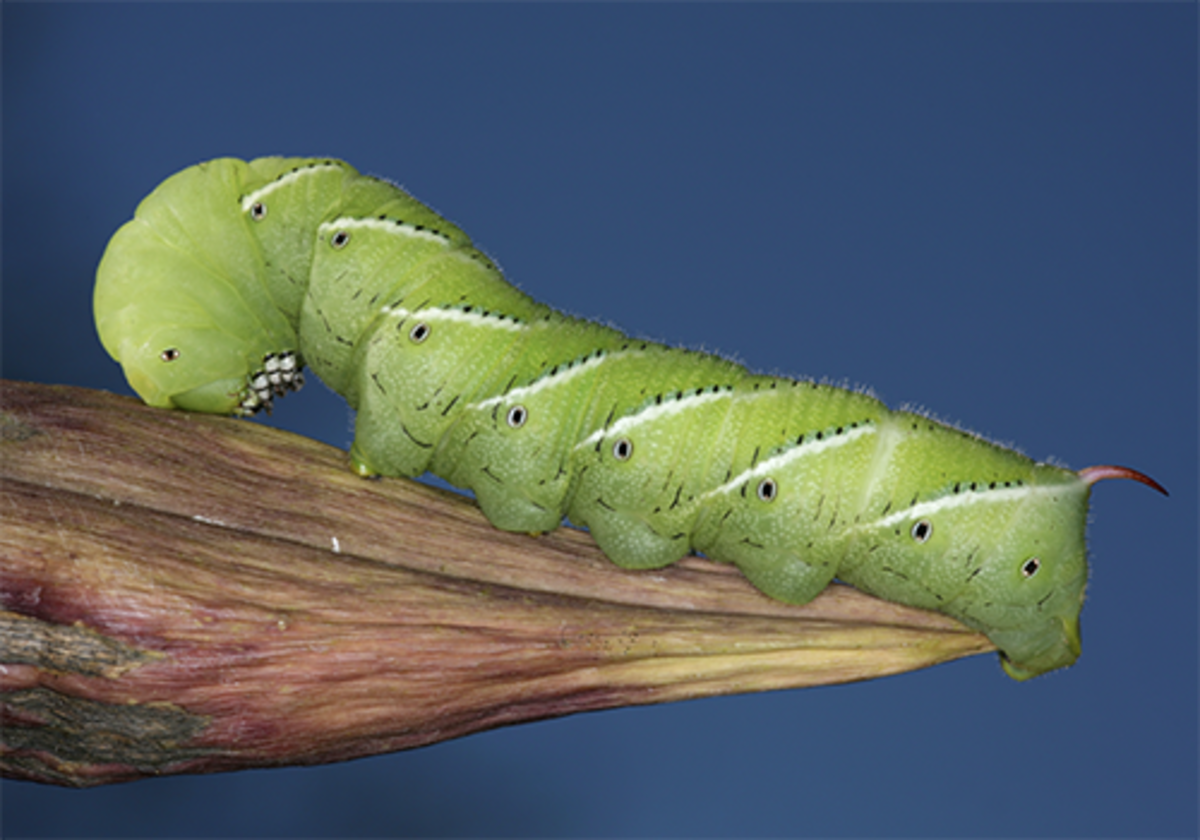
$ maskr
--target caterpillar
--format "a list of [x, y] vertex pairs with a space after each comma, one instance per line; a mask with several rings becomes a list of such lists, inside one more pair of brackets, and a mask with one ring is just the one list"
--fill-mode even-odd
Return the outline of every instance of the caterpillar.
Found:
[[881, 598], [950, 615], [991, 638], [1007, 673], [1018, 681], [1074, 663], [1080, 652], [1079, 619], [1087, 577], [1085, 529], [1090, 488], [1100, 479], [1131, 478], [1166, 493], [1153, 479], [1125, 467], [1097, 466], [1076, 472], [1046, 464], [916, 413], [891, 410], [868, 394], [814, 382], [757, 375], [724, 358], [631, 338], [617, 330], [560, 313], [516, 290], [460, 229], [393, 185], [332, 159], [267, 157], [253, 160], [217, 159], [182, 170], [157, 187], [112, 238], [98, 268], [93, 305], [99, 337], [140, 397], [151, 406], [238, 415], [269, 409], [275, 399], [301, 386], [306, 366], [357, 410], [351, 465], [360, 475], [416, 476], [429, 472], [473, 491], [486, 517], [500, 529], [539, 534], [569, 521], [587, 528], [608, 558], [628, 570], [661, 568], [693, 552], [736, 565], [768, 597], [805, 604], [836, 578]]

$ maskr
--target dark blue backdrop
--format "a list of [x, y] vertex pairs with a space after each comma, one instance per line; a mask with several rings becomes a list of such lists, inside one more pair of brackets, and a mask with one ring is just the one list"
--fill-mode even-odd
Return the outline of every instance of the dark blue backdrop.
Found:
[[[406, 5], [31, 5], [3, 4], [3, 375], [130, 392], [93, 334], [91, 279], [106, 240], [161, 178], [203, 158], [277, 153], [334, 155], [399, 182], [459, 223], [532, 295], [574, 313], [608, 320], [640, 335], [731, 354], [756, 369], [872, 386], [890, 404], [908, 403], [1072, 467], [1119, 462], [1148, 471], [1172, 490], [1168, 500], [1132, 483], [1104, 483], [1094, 495], [1093, 574], [1078, 665], [1023, 685], [1007, 680], [991, 655], [872, 683], [611, 711], [501, 730], [423, 749], [335, 766], [155, 780], [82, 792], [4, 782], [5, 835], [1088, 835], [1194, 835], [1197, 830], [1197, 171], [1196, 8], [1194, 4]], [[352, 423], [342, 401], [315, 385], [281, 405], [272, 422], [345, 447]]]

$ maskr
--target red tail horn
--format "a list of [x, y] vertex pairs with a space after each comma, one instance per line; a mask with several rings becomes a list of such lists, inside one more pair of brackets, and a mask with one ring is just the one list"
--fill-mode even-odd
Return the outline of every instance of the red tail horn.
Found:
[[1153, 479], [1143, 473], [1126, 467], [1107, 465], [1100, 465], [1083, 469], [1078, 472], [1079, 477], [1086, 483], [1090, 485], [1102, 480], [1111, 479], [1129, 479], [1137, 481], [1149, 486], [1165, 495], [1169, 495], [1165, 488]]

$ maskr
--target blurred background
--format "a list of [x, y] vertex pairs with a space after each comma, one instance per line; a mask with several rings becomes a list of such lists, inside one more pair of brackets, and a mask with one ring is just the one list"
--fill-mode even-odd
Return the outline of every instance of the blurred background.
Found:
[[[1092, 497], [1092, 578], [1083, 618], [1084, 652], [1076, 667], [1017, 685], [989, 655], [869, 683], [608, 711], [503, 729], [409, 752], [321, 767], [158, 779], [85, 791], [3, 782], [4, 836], [486, 835], [689, 836], [824, 835], [1194, 836], [1197, 831], [1197, 15], [1195, 4], [426, 5], [428, 4], [3, 4], [3, 376], [132, 393], [96, 338], [91, 315], [92, 276], [107, 240], [155, 185], [177, 170], [213, 156], [330, 155], [397, 182], [462, 226], [532, 296], [572, 313], [605, 320], [639, 336], [724, 353], [757, 370], [872, 387], [889, 405], [908, 405], [1076, 468], [1102, 462], [1136, 466], [1168, 486], [1169, 500], [1131, 482], [1102, 483]], [[343, 401], [315, 382], [283, 402], [267, 422], [347, 448], [353, 420]]]

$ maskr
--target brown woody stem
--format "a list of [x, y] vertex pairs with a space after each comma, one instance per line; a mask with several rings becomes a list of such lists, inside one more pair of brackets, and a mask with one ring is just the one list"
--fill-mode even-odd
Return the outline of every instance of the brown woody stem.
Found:
[[342, 451], [285, 432], [224, 418], [149, 409], [133, 399], [82, 389], [4, 381], [0, 427], [3, 515], [0, 532], [0, 770], [7, 777], [83, 786], [157, 775], [335, 761], [417, 746], [505, 724], [626, 705], [858, 680], [902, 672], [993, 649], [987, 639], [943, 616], [889, 604], [837, 584], [803, 608], [776, 603], [757, 592], [732, 568], [693, 557], [662, 571], [632, 573], [608, 563], [584, 533], [567, 529], [537, 539], [498, 531], [464, 498], [404, 480], [365, 481], [350, 474]]

